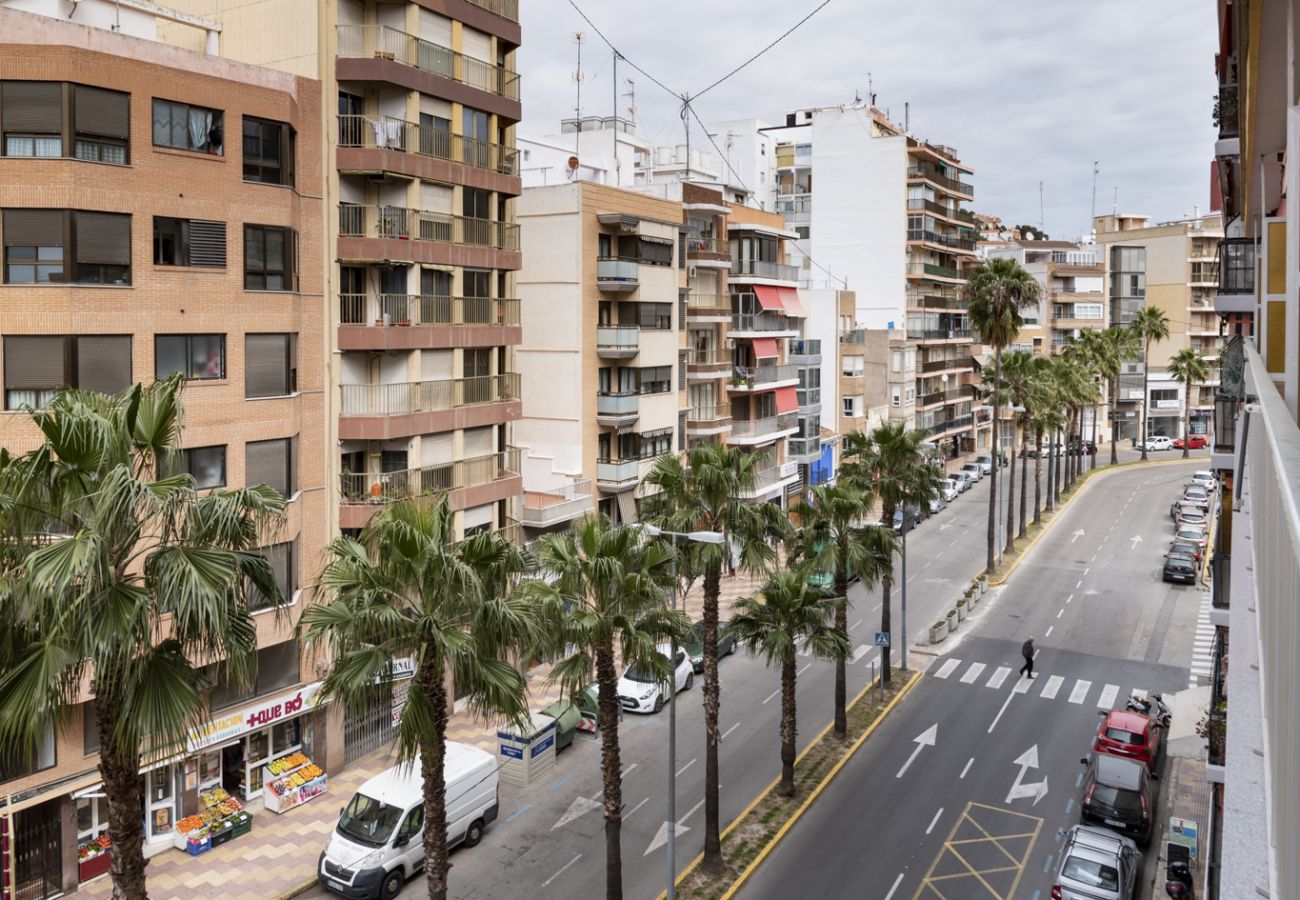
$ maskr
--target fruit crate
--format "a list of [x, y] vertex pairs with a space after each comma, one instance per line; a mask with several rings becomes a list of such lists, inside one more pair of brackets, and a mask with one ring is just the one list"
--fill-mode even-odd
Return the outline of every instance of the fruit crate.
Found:
[[197, 856], [212, 849], [213, 843], [211, 837], [206, 836], [199, 841], [189, 840], [186, 841], [185, 849], [188, 854], [192, 856]]
[[224, 827], [213, 829], [210, 835], [211, 846], [214, 848], [227, 842], [235, 836], [233, 825], [223, 823]]
[[246, 834], [250, 832], [252, 827], [252, 816], [245, 812], [241, 812], [234, 818], [233, 837], [238, 837]]

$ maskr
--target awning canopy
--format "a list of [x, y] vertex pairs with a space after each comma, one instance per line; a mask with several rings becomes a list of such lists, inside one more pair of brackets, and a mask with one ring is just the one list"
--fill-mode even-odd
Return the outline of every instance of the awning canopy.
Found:
[[755, 358], [777, 358], [779, 354], [777, 342], [774, 338], [754, 338], [752, 344]]
[[807, 314], [795, 288], [787, 287], [779, 287], [778, 289], [786, 314], [797, 317], [805, 317]]
[[798, 407], [796, 388], [792, 386], [778, 388], [775, 392], [775, 397], [777, 412], [779, 414], [795, 412]]
[[784, 312], [786, 307], [781, 295], [781, 288], [768, 285], [754, 285], [753, 289], [760, 305], [764, 311]]

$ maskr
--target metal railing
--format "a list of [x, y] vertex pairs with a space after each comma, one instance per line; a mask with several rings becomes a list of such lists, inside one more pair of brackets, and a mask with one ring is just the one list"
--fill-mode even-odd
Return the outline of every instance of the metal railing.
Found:
[[518, 0], [467, 0], [471, 4], [516, 23], [519, 23], [519, 7]]
[[909, 198], [907, 202], [907, 210], [915, 212], [926, 212], [951, 218], [955, 218], [957, 214], [955, 210], [935, 201], [922, 198]]
[[686, 240], [687, 258], [703, 254], [718, 255], [729, 255], [731, 251], [730, 240], [714, 237], [689, 235]]
[[690, 348], [687, 353], [687, 364], [693, 366], [718, 366], [723, 365], [730, 366], [733, 360], [730, 353], [716, 348], [704, 349]]
[[946, 340], [971, 338], [973, 333], [971, 329], [928, 329], [907, 327], [906, 334], [908, 339], [919, 340]]
[[796, 398], [797, 404], [801, 411], [806, 411], [815, 407], [820, 409], [821, 399], [821, 387], [813, 387], [811, 388], [799, 388], [796, 392]]
[[867, 335], [865, 329], [856, 329], [855, 330], [847, 332], [841, 334], [839, 340], [840, 344], [857, 345], [865, 345]]
[[514, 100], [520, 98], [520, 76], [513, 71], [463, 54], [386, 25], [361, 25], [339, 24], [337, 28], [338, 40], [337, 56], [341, 58], [377, 58], [390, 60]]
[[955, 279], [962, 277], [957, 269], [930, 263], [910, 262], [907, 266], [907, 275], [924, 275]]
[[738, 365], [733, 373], [732, 387], [753, 387], [780, 381], [797, 380], [799, 376], [798, 367], [789, 364], [749, 367]]
[[688, 314], [694, 313], [698, 315], [709, 315], [730, 314], [730, 294], [715, 294], [689, 293], [687, 301], [687, 310]]
[[791, 412], [754, 420], [740, 419], [734, 419], [732, 423], [732, 437], [758, 437], [798, 427], [798, 413]]
[[822, 353], [822, 341], [819, 339], [796, 339], [789, 342], [789, 353], [790, 357], [820, 357]]
[[731, 277], [743, 276], [758, 277], [791, 282], [797, 282], [800, 276], [800, 269], [795, 266], [761, 260], [738, 260], [733, 257], [731, 265]]
[[924, 406], [937, 403], [964, 399], [969, 400], [973, 397], [970, 388], [959, 389], [955, 389], [943, 390], [922, 395], [917, 398], [918, 405]]
[[592, 508], [593, 503], [592, 480], [582, 479], [562, 486], [541, 491], [524, 490], [521, 521], [525, 524], [535, 527], [543, 527], [580, 516]]
[[426, 241], [485, 247], [493, 249], [514, 251], [519, 249], [519, 232], [516, 224], [492, 220], [471, 218], [438, 212], [394, 206], [379, 206], [339, 204], [339, 232], [341, 236]]
[[916, 179], [923, 178], [937, 185], [950, 191], [972, 197], [974, 196], [973, 186], [958, 179], [942, 175], [934, 168], [930, 166], [908, 166], [908, 179]]
[[520, 301], [516, 299], [465, 297], [413, 294], [340, 294], [340, 323], [347, 325], [404, 325], [520, 325]]
[[906, 293], [906, 302], [908, 306], [916, 308], [962, 310], [967, 309], [968, 301], [959, 289], [947, 288], [934, 285], [918, 287], [909, 287]]
[[789, 437], [787, 447], [789, 455], [801, 457], [810, 456], [820, 454], [821, 450], [821, 442], [820, 437], [811, 437], [807, 438]]
[[952, 430], [962, 428], [969, 428], [972, 424], [973, 420], [971, 415], [964, 415], [934, 423], [920, 429], [926, 436], [932, 436]]
[[973, 368], [973, 359], [967, 356], [953, 358], [927, 361], [918, 365], [918, 371], [925, 373], [936, 372], [960, 368]]
[[456, 162], [509, 175], [517, 174], [517, 150], [501, 145], [458, 135], [446, 130], [392, 117], [377, 119], [359, 115], [337, 115], [339, 146], [348, 148], [387, 149], [413, 153]]
[[344, 471], [340, 477], [341, 494], [344, 504], [382, 504], [398, 500], [431, 495], [455, 489], [486, 484], [520, 474], [520, 449], [511, 447], [507, 451], [440, 464], [388, 472], [353, 473]]
[[936, 244], [954, 249], [974, 252], [976, 244], [974, 240], [924, 229], [908, 230], [907, 235], [907, 240], [920, 241]]
[[692, 423], [716, 423], [722, 421], [728, 421], [732, 418], [730, 406], [724, 405], [709, 405], [707, 406], [694, 406], [687, 412], [687, 419], [688, 425]]
[[341, 416], [370, 416], [399, 415], [442, 410], [463, 406], [512, 400], [520, 398], [520, 376], [515, 373], [454, 379], [386, 384], [341, 384]]
[[737, 313], [732, 315], [730, 329], [734, 332], [776, 332], [793, 330], [785, 316], [772, 313]]

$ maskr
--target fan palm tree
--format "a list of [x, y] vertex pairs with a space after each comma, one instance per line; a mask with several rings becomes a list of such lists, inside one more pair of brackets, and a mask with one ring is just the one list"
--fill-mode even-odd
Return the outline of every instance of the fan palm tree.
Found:
[[[917, 430], [908, 430], [903, 423], [881, 424], [868, 436], [856, 431], [845, 437], [841, 478], [862, 487], [867, 486], [879, 498], [882, 509], [882, 523], [891, 528], [895, 512], [911, 504], [929, 503], [937, 494], [942, 476], [939, 469], [929, 463], [922, 448], [924, 434]], [[881, 573], [882, 594], [881, 631], [889, 633], [891, 629], [891, 593], [893, 574], [892, 564]], [[891, 679], [891, 647], [887, 645], [882, 649], [882, 684], [889, 686]], [[906, 646], [902, 658], [906, 667]]]
[[461, 696], [484, 717], [518, 722], [527, 714], [526, 683], [507, 655], [535, 646], [541, 622], [530, 603], [501, 589], [510, 577], [524, 571], [524, 559], [518, 547], [499, 536], [484, 532], [457, 543], [449, 499], [444, 494], [435, 501], [401, 501], [385, 507], [364, 528], [359, 538], [338, 537], [326, 548], [324, 569], [317, 589], [322, 600], [305, 610], [299, 626], [308, 646], [321, 646], [333, 663], [322, 685], [322, 695], [340, 700], [348, 713], [359, 714], [374, 699], [374, 685], [391, 686], [393, 659], [414, 659], [415, 669], [397, 729], [398, 760], [420, 766], [425, 819], [423, 846], [428, 897], [444, 900], [448, 892], [446, 789], [443, 775], [450, 705], [447, 678], [450, 672]]
[[1192, 385], [1205, 381], [1210, 377], [1211, 369], [1210, 363], [1191, 347], [1184, 347], [1179, 350], [1170, 361], [1168, 371], [1175, 381], [1184, 385], [1184, 443], [1182, 457], [1186, 460], [1189, 456], [1190, 422], [1190, 405]]
[[[1034, 386], [1045, 378], [1046, 367], [1050, 364], [1045, 358], [1020, 351], [1015, 351], [1003, 359], [1003, 380], [1012, 396], [1013, 406], [1021, 408], [1015, 419], [1021, 437], [1022, 455], [1020, 459], [1021, 472], [1020, 479], [1021, 487], [1018, 516], [1018, 536], [1026, 539], [1028, 523], [1026, 512], [1028, 492], [1028, 454], [1022, 452], [1032, 430], [1033, 405], [1035, 396]], [[1005, 552], [1010, 552], [1015, 548], [1009, 536], [1013, 533], [1011, 513], [1013, 502], [1008, 502], [1008, 541]], [[1014, 467], [1015, 453], [1012, 457]]]
[[[98, 768], [108, 809], [108, 832], [113, 848], [110, 870], [114, 899], [147, 897], [143, 840], [141, 757], [166, 756], [184, 748], [188, 731], [206, 718], [211, 673], [236, 686], [249, 685], [256, 660], [256, 629], [249, 613], [250, 599], [284, 603], [274, 572], [258, 547], [282, 522], [284, 498], [266, 486], [199, 493], [190, 474], [169, 474], [181, 431], [180, 376], [111, 396], [77, 390], [62, 391], [42, 410], [29, 413], [43, 440], [39, 448], [16, 458], [0, 452], [0, 631], [0, 746], [29, 759], [49, 730], [59, 725], [89, 683], [95, 699], [100, 746]], [[196, 660], [219, 660], [207, 671]]]
[[1082, 453], [1077, 456], [1070, 453], [1070, 440], [1076, 436], [1082, 441], [1082, 415], [1084, 407], [1095, 397], [1095, 385], [1081, 355], [1074, 354], [1058, 357], [1056, 372], [1060, 396], [1065, 412], [1065, 470], [1064, 488], [1069, 491], [1081, 469]]
[[1035, 460], [1035, 496], [1033, 525], [1041, 525], [1041, 515], [1044, 510], [1050, 511], [1053, 507], [1050, 483], [1045, 504], [1043, 498], [1042, 472], [1043, 468], [1043, 439], [1048, 436], [1048, 452], [1047, 459], [1050, 476], [1054, 447], [1053, 435], [1060, 419], [1060, 414], [1054, 381], [1050, 376], [1050, 361], [1044, 360], [1044, 376], [1030, 392], [1030, 420], [1039, 450]]
[[1148, 458], [1146, 446], [1149, 426], [1149, 402], [1148, 389], [1150, 358], [1149, 352], [1152, 342], [1167, 340], [1170, 334], [1168, 318], [1164, 311], [1157, 307], [1148, 305], [1136, 314], [1129, 327], [1141, 342], [1141, 351], [1143, 359], [1143, 396], [1142, 400], [1143, 416], [1141, 434], [1141, 460], [1146, 462]]
[[[799, 531], [802, 537], [798, 541], [805, 549], [805, 559], [814, 571], [832, 573], [835, 602], [834, 628], [844, 641], [848, 641], [848, 588], [851, 575], [858, 577], [867, 588], [873, 589], [884, 572], [892, 569], [892, 559], [897, 541], [891, 527], [863, 522], [870, 511], [872, 497], [850, 482], [835, 486], [817, 486], [810, 491], [810, 501], [800, 506], [796, 512], [805, 524]], [[836, 672], [834, 695], [834, 734], [840, 738], [847, 738], [847, 695], [845, 661], [842, 656], [835, 660]]]
[[849, 639], [840, 629], [831, 625], [831, 619], [843, 606], [842, 597], [827, 598], [809, 582], [807, 567], [773, 573], [759, 595], [739, 600], [733, 608], [729, 631], [739, 643], [764, 656], [768, 665], [777, 664], [780, 669], [781, 710], [780, 731], [781, 775], [777, 790], [781, 796], [791, 797], [795, 795], [794, 772], [797, 739], [796, 716], [797, 659], [801, 646], [817, 657], [843, 662], [849, 650]]
[[1118, 465], [1117, 416], [1117, 405], [1119, 393], [1119, 378], [1123, 362], [1136, 356], [1141, 346], [1134, 331], [1128, 328], [1113, 326], [1101, 332], [1101, 338], [1095, 349], [1094, 363], [1097, 370], [1107, 382], [1110, 402], [1111, 444], [1111, 465]]
[[1014, 260], [999, 258], [986, 261], [974, 269], [969, 278], [967, 288], [969, 295], [968, 314], [972, 325], [984, 343], [992, 347], [994, 352], [992, 455], [994, 462], [991, 472], [987, 534], [987, 571], [993, 572], [996, 561], [997, 480], [999, 476], [999, 440], [1000, 426], [998, 418], [1001, 407], [1001, 367], [1003, 349], [1015, 339], [1023, 323], [1021, 310], [1038, 302], [1041, 292], [1038, 282]]
[[682, 552], [694, 556], [689, 569], [703, 574], [703, 633], [701, 637], [703, 664], [703, 703], [706, 732], [704, 870], [712, 873], [722, 869], [718, 755], [720, 695], [717, 649], [721, 574], [732, 547], [739, 547], [742, 568], [761, 572], [776, 556], [768, 540], [785, 533], [789, 522], [776, 505], [744, 500], [746, 494], [752, 495], [761, 463], [758, 455], [724, 445], [704, 444], [689, 449], [683, 457], [669, 454], [659, 458], [643, 482], [654, 490], [643, 503], [642, 518], [666, 530], [684, 532], [704, 530], [726, 533], [729, 542], [721, 544], [689, 542]]
[[622, 898], [621, 828], [622, 824], [621, 761], [617, 659], [674, 686], [672, 661], [657, 649], [661, 644], [685, 636], [690, 624], [683, 614], [667, 607], [665, 596], [671, 581], [672, 547], [661, 541], [644, 542], [639, 528], [612, 526], [603, 515], [591, 514], [575, 523], [568, 532], [549, 533], [539, 538], [538, 562], [549, 578], [525, 581], [519, 593], [538, 602], [550, 623], [551, 652], [568, 654], [555, 665], [553, 674], [566, 696], [580, 692], [589, 682], [593, 668], [598, 689], [598, 726], [600, 736], [606, 854], [606, 900]]
[[[1088, 329], [1083, 331], [1072, 347], [1073, 352], [1082, 360], [1089, 374], [1096, 381], [1105, 380], [1109, 383], [1109, 374], [1103, 370], [1105, 362], [1103, 358], [1107, 354], [1105, 333], [1100, 330]], [[1102, 401], [1099, 389], [1094, 392], [1091, 439], [1094, 448], [1090, 455], [1090, 469], [1096, 468], [1097, 407]]]
[[[1004, 553], [1014, 552], [1015, 526], [1015, 469], [1017, 454], [1017, 437], [1022, 425], [1023, 407], [1025, 396], [1029, 388], [1028, 378], [1030, 377], [1033, 355], [1026, 351], [1013, 351], [1005, 356], [1002, 362], [1002, 385], [1010, 395], [1013, 412], [1013, 434], [1009, 457], [1011, 462], [1008, 468], [1008, 485], [1006, 519], [1006, 541]], [[1022, 477], [1022, 493], [1025, 487]]]

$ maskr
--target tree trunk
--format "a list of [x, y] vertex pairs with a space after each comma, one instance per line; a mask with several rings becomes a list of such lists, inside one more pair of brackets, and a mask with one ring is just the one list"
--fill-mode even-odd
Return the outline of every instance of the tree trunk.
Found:
[[1183, 459], [1189, 459], [1190, 419], [1190, 390], [1191, 384], [1189, 380], [1185, 388], [1184, 417], [1184, 445], [1182, 455]]
[[[840, 739], [847, 739], [847, 718], [846, 711], [847, 697], [846, 674], [846, 660], [842, 657], [835, 659], [834, 714], [834, 736]], [[841, 552], [835, 575], [835, 590], [838, 600], [835, 613], [835, 629], [848, 640], [847, 605], [848, 577], [847, 564]], [[782, 727], [784, 743], [784, 722]], [[783, 672], [783, 691], [785, 686]]]
[[1148, 376], [1149, 372], [1149, 349], [1147, 340], [1143, 337], [1143, 356], [1144, 364], [1143, 375], [1142, 424], [1140, 437], [1141, 449], [1141, 461], [1148, 461], [1148, 453], [1146, 445], [1149, 433], [1149, 420], [1148, 416], [1149, 396]]
[[448, 717], [445, 669], [440, 659], [431, 658], [425, 660], [418, 675], [419, 686], [428, 697], [433, 718], [433, 733], [431, 741], [421, 741], [420, 762], [422, 769], [422, 791], [425, 809], [425, 826], [423, 832], [423, 843], [427, 892], [430, 900], [445, 900], [448, 894], [448, 876], [449, 870], [447, 836], [446, 787], [444, 774], [445, 746]]
[[1118, 460], [1117, 450], [1118, 446], [1117, 419], [1117, 404], [1119, 381], [1118, 374], [1113, 380], [1110, 401], [1111, 451], [1111, 465], [1118, 465]]
[[602, 745], [601, 762], [606, 851], [606, 900], [622, 900], [621, 829], [622, 822], [621, 759], [618, 729], [620, 703], [617, 696], [618, 675], [615, 666], [612, 642], [596, 649], [596, 669], [599, 688], [598, 699], [598, 723]]
[[1054, 501], [1059, 505], [1061, 498], [1062, 490], [1063, 446], [1062, 429], [1058, 427], [1057, 432], [1055, 463]]
[[[885, 633], [891, 633], [891, 607], [892, 567], [893, 561], [891, 556], [890, 565], [881, 578], [882, 592], [881, 621], [881, 631]], [[888, 688], [891, 682], [890, 674], [891, 666], [891, 648], [888, 643], [881, 649], [881, 683]], [[883, 509], [884, 521], [892, 525], [895, 509], [892, 505], [885, 505]]]
[[1092, 435], [1091, 433], [1092, 448], [1090, 452], [1090, 470], [1095, 470], [1097, 462], [1097, 446], [1098, 428], [1097, 424], [1098, 412], [1097, 405], [1094, 403], [1092, 407], [1093, 414], [1092, 419]]
[[1054, 483], [1055, 461], [1055, 439], [1056, 431], [1054, 427], [1048, 434], [1047, 477], [1045, 511], [1050, 512], [1054, 510]]
[[96, 698], [100, 744], [100, 759], [99, 768], [108, 809], [108, 831], [112, 847], [110, 866], [113, 900], [147, 900], [146, 861], [143, 854], [144, 828], [141, 812], [144, 808], [142, 783], [139, 768], [139, 751], [133, 747], [119, 747], [115, 734], [117, 720], [121, 712], [121, 698], [107, 696], [101, 689]]
[[794, 768], [796, 756], [797, 729], [796, 710], [796, 657], [792, 654], [781, 664], [781, 690], [782, 700], [780, 729], [781, 751], [781, 773], [778, 793], [785, 797], [791, 797], [795, 795]]
[[721, 849], [720, 829], [719, 738], [720, 693], [717, 650], [719, 619], [720, 563], [708, 565], [704, 578], [702, 655], [703, 659], [703, 705], [705, 717], [706, 755], [705, 775], [705, 827], [702, 868], [706, 873], [720, 872], [724, 865]]
[[1041, 515], [1043, 506], [1042, 485], [1042, 443], [1044, 435], [1044, 430], [1041, 426], [1035, 428], [1035, 434], [1037, 450], [1035, 457], [1035, 494], [1033, 524], [1037, 525], [1041, 524]]
[[[1018, 517], [1019, 523], [1018, 536], [1023, 539], [1027, 538], [1027, 517], [1026, 513], [1028, 490], [1028, 458], [1027, 454], [1021, 457], [1021, 488]], [[1025, 439], [1022, 432], [1022, 454], [1024, 450]]]
[[[1010, 450], [1010, 462], [1008, 466], [1007, 480], [1008, 484], [1007, 505], [1005, 516], [1006, 528], [1006, 540], [1004, 552], [1008, 554], [1014, 552], [1014, 541], [1015, 537], [1014, 522], [1015, 496], [1015, 477], [1016, 425], [1013, 418], [1012, 444]], [[995, 456], [995, 467], [999, 466], [999, 460]]]
[[993, 400], [992, 433], [992, 461], [986, 543], [986, 571], [991, 574], [995, 571], [997, 542], [996, 527], [998, 511], [997, 502], [997, 480], [999, 476], [998, 455], [1000, 428], [1000, 378], [1001, 346], [995, 346], [995, 366]]

